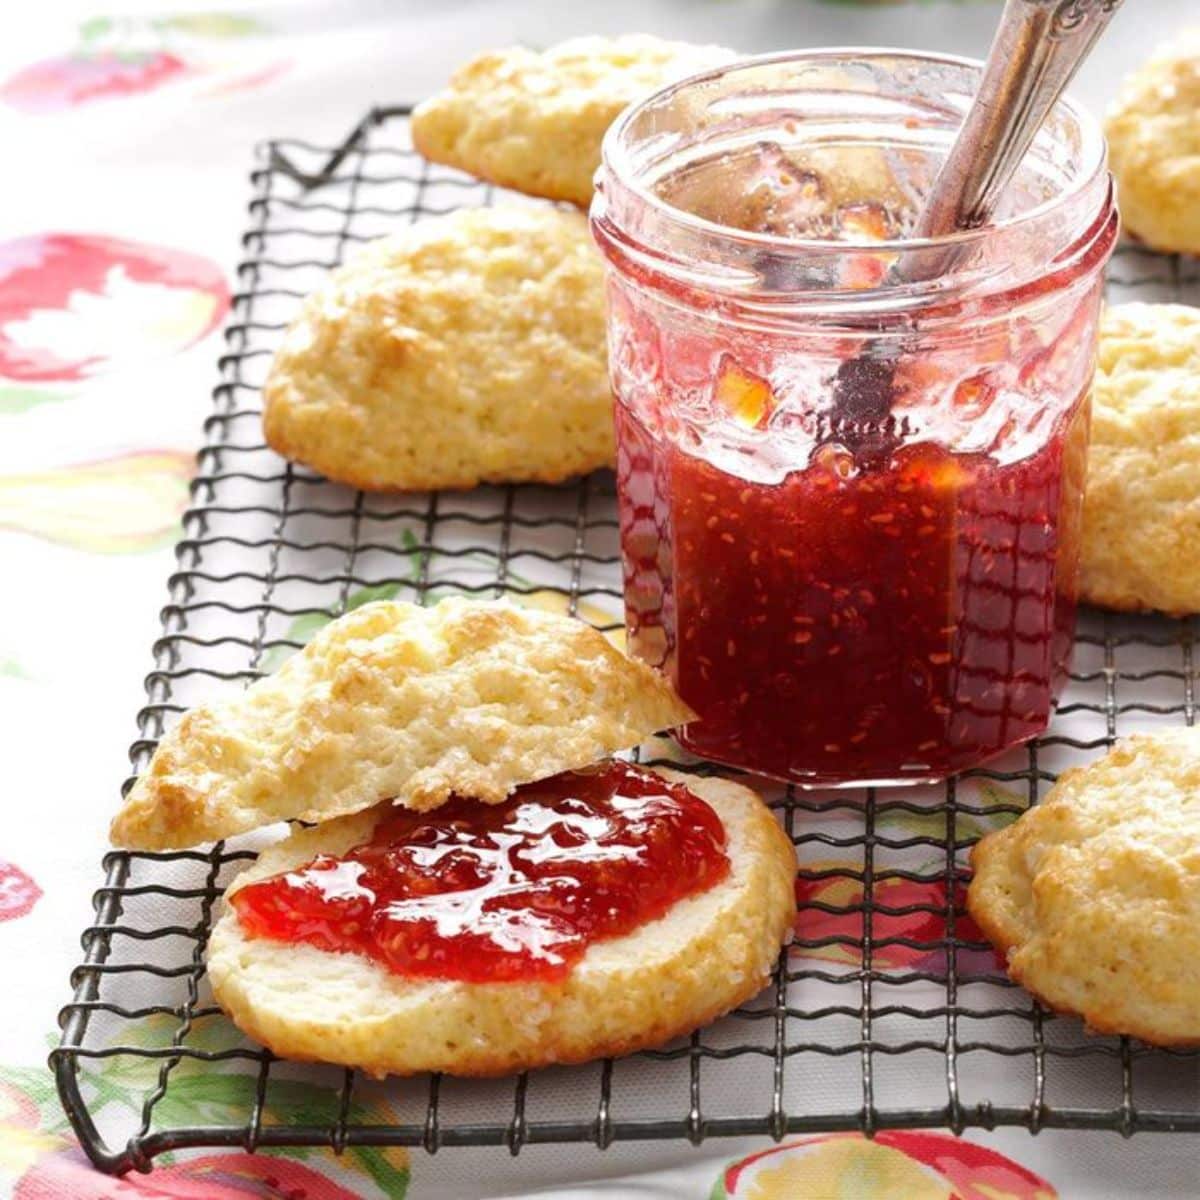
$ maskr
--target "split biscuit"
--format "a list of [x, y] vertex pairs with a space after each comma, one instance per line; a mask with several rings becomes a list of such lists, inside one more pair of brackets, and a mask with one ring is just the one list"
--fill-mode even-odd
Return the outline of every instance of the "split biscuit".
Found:
[[543, 205], [458, 210], [367, 245], [306, 300], [275, 357], [263, 390], [265, 439], [277, 452], [341, 483], [368, 490], [464, 489], [489, 483], [556, 482], [613, 464], [615, 454], [611, 392], [607, 369], [602, 265], [582, 215]]
[[388, 799], [417, 811], [436, 807], [454, 793], [497, 804], [519, 785], [593, 762], [693, 716], [661, 674], [619, 652], [601, 633], [577, 619], [505, 604], [451, 598], [429, 608], [398, 602], [369, 603], [328, 624], [294, 657], [235, 697], [192, 709], [166, 734], [111, 825], [113, 843], [136, 850], [159, 850], [191, 846], [284, 820], [319, 821], [363, 810]]
[[[793, 921], [794, 852], [790, 841], [755, 793], [733, 783], [663, 771], [667, 778], [683, 783], [716, 811], [726, 830], [730, 875], [709, 889], [678, 901], [665, 915], [626, 935], [592, 943], [564, 980], [488, 983], [415, 979], [397, 975], [363, 955], [246, 936], [233, 909], [227, 906], [213, 932], [208, 949], [208, 973], [216, 1000], [242, 1030], [284, 1058], [331, 1062], [359, 1068], [377, 1076], [433, 1071], [470, 1076], [491, 1076], [557, 1063], [574, 1063], [655, 1046], [715, 1019], [757, 993], [765, 984]], [[339, 855], [366, 840], [385, 809], [375, 809], [295, 833], [269, 850], [232, 884], [230, 891], [303, 865], [319, 853]]]
[[606, 130], [625, 108], [674, 81], [732, 60], [735, 52], [716, 46], [700, 46], [635, 34], [612, 38], [593, 36], [572, 39], [541, 52], [517, 46], [481, 55], [457, 70], [448, 88], [418, 106], [412, 117], [412, 137], [417, 148], [427, 159], [455, 167], [501, 186], [537, 196], [589, 206], [593, 192], [593, 179], [601, 160], [601, 143]]
[[1092, 391], [1092, 430], [1084, 511], [1080, 595], [1086, 602], [1121, 610], [1158, 610], [1175, 616], [1200, 611], [1200, 309], [1181, 305], [1132, 303], [1108, 309], [1102, 317], [1097, 369]]
[[973, 876], [966, 902], [972, 917], [997, 948], [1006, 954], [1009, 975], [1051, 1008], [1080, 1015], [1095, 1032], [1132, 1035], [1158, 1045], [1200, 1045], [1200, 729], [1183, 728], [1127, 738], [1097, 763], [1064, 773], [1042, 802], [1007, 827], [984, 837], [972, 852]]

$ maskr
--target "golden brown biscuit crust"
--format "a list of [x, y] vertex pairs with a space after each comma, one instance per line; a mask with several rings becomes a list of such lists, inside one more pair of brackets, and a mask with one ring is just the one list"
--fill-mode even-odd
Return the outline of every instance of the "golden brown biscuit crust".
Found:
[[720, 47], [666, 41], [647, 35], [634, 34], [611, 38], [594, 36], [572, 39], [541, 52], [515, 47], [481, 55], [456, 71], [448, 88], [418, 106], [411, 121], [414, 144], [425, 157], [517, 191], [587, 207], [590, 202], [604, 133], [624, 108], [674, 80], [733, 59], [735, 53]]
[[[679, 902], [666, 916], [622, 937], [593, 944], [565, 981], [492, 984], [414, 981], [392, 974], [365, 957], [246, 937], [231, 909], [220, 917], [209, 944], [208, 971], [217, 1001], [241, 1029], [285, 1058], [339, 1062], [378, 1075], [438, 1071], [467, 1076], [492, 1076], [557, 1063], [581, 1062], [657, 1045], [708, 1022], [753, 996], [764, 986], [793, 920], [794, 847], [757, 795], [727, 781], [662, 772], [687, 784], [716, 810], [726, 828], [732, 875], [709, 891]], [[379, 815], [377, 809], [296, 833], [268, 851], [230, 889], [305, 863], [318, 851], [340, 854], [368, 836]]]
[[1158, 1045], [1200, 1045], [1200, 781], [1200, 729], [1178, 729], [1127, 738], [1097, 763], [1063, 773], [1043, 802], [1005, 829], [986, 835], [974, 849], [967, 907], [993, 945], [1006, 954], [1009, 975], [1051, 1008], [1080, 1015], [1095, 1032], [1132, 1035]]
[[582, 215], [545, 206], [513, 206], [453, 211], [366, 246], [307, 299], [283, 340], [264, 386], [264, 434], [273, 449], [341, 483], [368, 490], [466, 489], [483, 482], [555, 482], [613, 464], [614, 450], [611, 391], [607, 373], [602, 266]]
[[1097, 369], [1092, 391], [1092, 432], [1084, 513], [1080, 594], [1089, 603], [1122, 610], [1157, 610], [1180, 616], [1200, 609], [1200, 310], [1182, 305], [1136, 303], [1109, 308], [1102, 317]]
[[387, 798], [418, 811], [436, 807], [453, 792], [497, 804], [518, 785], [591, 762], [692, 717], [665, 679], [643, 663], [625, 657], [592, 627], [569, 617], [504, 604], [449, 598], [430, 608], [388, 601], [365, 605], [329, 624], [275, 673], [230, 699], [194, 708], [166, 734], [111, 825], [114, 844], [145, 851], [186, 847], [283, 820], [318, 821], [363, 810]]
[[1153, 248], [1169, 252], [1200, 253], [1200, 28], [1177, 36], [1125, 80], [1106, 123], [1111, 168], [1118, 183], [1118, 201], [1124, 228]]

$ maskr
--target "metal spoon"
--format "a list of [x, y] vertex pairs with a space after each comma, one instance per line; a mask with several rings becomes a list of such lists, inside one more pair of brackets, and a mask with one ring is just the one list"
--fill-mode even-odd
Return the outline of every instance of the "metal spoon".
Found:
[[[914, 231], [916, 238], [935, 238], [957, 230], [977, 228], [988, 220], [1042, 123], [1123, 0], [1007, 0], [991, 46], [978, 91], [928, 195]], [[834, 414], [852, 422], [887, 420], [894, 396], [894, 372], [901, 348], [893, 342], [871, 344], [863, 354], [840, 364], [834, 386]], [[905, 283], [931, 279], [951, 269], [970, 248], [950, 246], [940, 253], [903, 254], [891, 271], [891, 283]]]
[[976, 228], [988, 220], [1041, 125], [1123, 0], [1007, 0], [981, 79], [979, 90], [926, 200], [914, 236], [937, 237], [956, 230]]

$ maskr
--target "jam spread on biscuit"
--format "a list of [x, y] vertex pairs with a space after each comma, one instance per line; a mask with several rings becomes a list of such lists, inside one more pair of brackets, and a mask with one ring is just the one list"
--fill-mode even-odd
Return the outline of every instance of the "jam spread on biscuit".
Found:
[[593, 941], [624, 935], [665, 914], [676, 902], [712, 887], [729, 874], [724, 827], [711, 807], [685, 787], [631, 764], [614, 761], [597, 768], [568, 772], [517, 789], [505, 802], [494, 806], [458, 796], [427, 814], [396, 808], [379, 822], [369, 840], [340, 856], [321, 855], [298, 869], [243, 887], [231, 900], [247, 934], [365, 954], [398, 975], [477, 982], [562, 979]]

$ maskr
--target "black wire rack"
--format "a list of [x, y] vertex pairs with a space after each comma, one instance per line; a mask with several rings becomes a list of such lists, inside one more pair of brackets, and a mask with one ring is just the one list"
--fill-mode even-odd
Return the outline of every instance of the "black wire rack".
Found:
[[[388, 1083], [393, 1120], [366, 1119], [359, 1096], [377, 1085], [339, 1068], [285, 1064], [239, 1037], [211, 1001], [204, 978], [205, 945], [224, 885], [255, 852], [248, 841], [181, 853], [107, 853], [69, 1003], [61, 1012], [62, 1043], [50, 1058], [64, 1107], [90, 1159], [104, 1171], [148, 1170], [155, 1155], [190, 1147], [353, 1146], [504, 1146], [514, 1154], [527, 1144], [706, 1138], [906, 1127], [1060, 1127], [1120, 1130], [1200, 1130], [1200, 1056], [1085, 1034], [1078, 1020], [1052, 1015], [1004, 977], [961, 907], [966, 855], [982, 825], [1032, 804], [1063, 767], [1100, 754], [1119, 733], [1196, 720], [1195, 630], [1189, 622], [1083, 613], [1072, 680], [1048, 736], [927, 796], [917, 792], [781, 793], [776, 803], [800, 862], [798, 937], [760, 998], [691, 1038], [629, 1059], [469, 1085], [437, 1076]], [[365, 600], [387, 595], [427, 602], [449, 591], [557, 602], [610, 632], [622, 626], [614, 484], [607, 472], [558, 487], [481, 488], [469, 493], [395, 497], [351, 492], [281, 460], [262, 444], [257, 389], [278, 338], [299, 301], [352, 246], [433, 213], [505, 199], [463, 175], [427, 165], [410, 149], [405, 108], [374, 109], [336, 149], [283, 140], [258, 147], [244, 259], [192, 494], [130, 758], [134, 774], [144, 768], [160, 736], [184, 708], [272, 669], [324, 621]], [[1182, 299], [1200, 292], [1200, 264], [1124, 247], [1110, 271], [1110, 293], [1121, 299]], [[190, 1125], [171, 1100], [196, 1071], [237, 1073], [244, 1101]], [[136, 1121], [109, 1106], [91, 1078], [100, 1060], [117, 1057], [151, 1065]], [[327, 1089], [327, 1109], [273, 1117], [272, 1090], [300, 1070]], [[626, 1088], [628, 1071], [653, 1071], [654, 1087]]]

